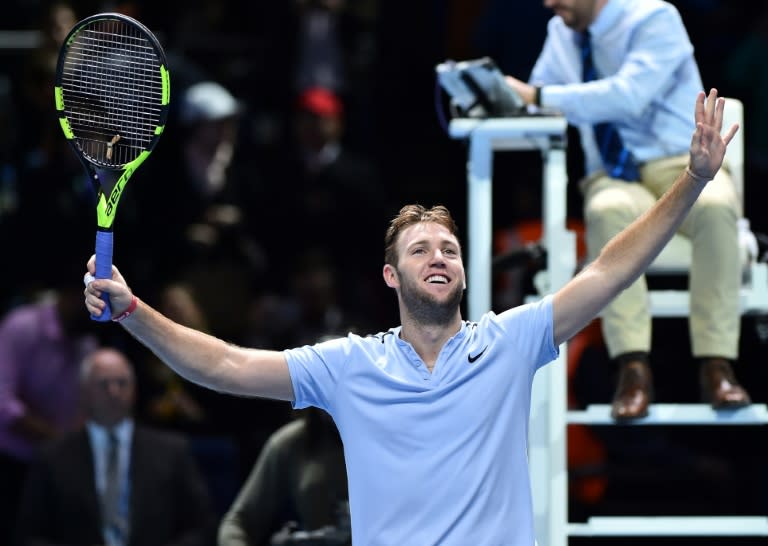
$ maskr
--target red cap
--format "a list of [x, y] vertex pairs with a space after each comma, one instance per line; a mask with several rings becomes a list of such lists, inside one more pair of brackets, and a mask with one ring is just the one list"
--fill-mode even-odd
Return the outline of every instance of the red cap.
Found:
[[322, 117], [337, 117], [342, 114], [343, 108], [341, 101], [337, 95], [332, 91], [326, 88], [320, 87], [310, 87], [303, 91], [299, 97], [298, 102], [299, 108], [306, 110]]

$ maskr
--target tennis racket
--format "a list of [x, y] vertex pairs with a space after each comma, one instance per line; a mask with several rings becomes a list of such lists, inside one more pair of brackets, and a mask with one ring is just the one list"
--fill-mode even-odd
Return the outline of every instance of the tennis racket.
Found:
[[[163, 49], [151, 31], [134, 19], [118, 13], [101, 13], [84, 19], [76, 24], [68, 34], [59, 53], [55, 83], [55, 102], [60, 124], [65, 136], [87, 172], [96, 193], [97, 230], [95, 248], [96, 278], [112, 278], [113, 226], [118, 203], [129, 179], [154, 149], [164, 129], [170, 101], [170, 78]], [[99, 317], [92, 316], [93, 320], [104, 321], [112, 319], [108, 295], [102, 297], [108, 306]]]

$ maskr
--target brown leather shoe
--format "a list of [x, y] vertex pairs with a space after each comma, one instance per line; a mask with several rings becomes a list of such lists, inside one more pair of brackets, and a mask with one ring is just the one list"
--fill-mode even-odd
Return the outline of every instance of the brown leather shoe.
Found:
[[723, 358], [707, 358], [702, 361], [700, 371], [700, 382], [703, 401], [711, 404], [714, 409], [733, 408], [743, 407], [752, 403], [749, 394], [738, 382], [729, 361]]
[[629, 420], [648, 416], [648, 407], [652, 398], [652, 375], [649, 365], [642, 361], [630, 361], [622, 365], [616, 390], [613, 398], [611, 415], [614, 420]]

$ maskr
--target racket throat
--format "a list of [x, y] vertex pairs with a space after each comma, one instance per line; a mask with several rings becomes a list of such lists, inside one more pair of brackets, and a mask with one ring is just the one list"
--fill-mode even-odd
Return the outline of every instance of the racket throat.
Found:
[[118, 202], [122, 194], [127, 178], [125, 171], [121, 171], [104, 169], [96, 169], [94, 176], [95, 185], [98, 189], [97, 196], [98, 201], [97, 206], [97, 225], [99, 230], [104, 231], [112, 231], [112, 227], [114, 220]]

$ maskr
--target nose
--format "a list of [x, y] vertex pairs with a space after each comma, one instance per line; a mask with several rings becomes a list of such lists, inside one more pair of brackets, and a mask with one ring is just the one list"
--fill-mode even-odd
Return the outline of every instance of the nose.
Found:
[[431, 265], [445, 265], [445, 260], [443, 252], [438, 248], [434, 250], [431, 259]]
[[119, 397], [123, 389], [120, 383], [116, 382], [109, 382], [107, 388], [108, 394], [112, 397]]
[[114, 397], [121, 396], [122, 394], [128, 386], [127, 380], [119, 379], [106, 379], [101, 381], [101, 387], [110, 397]]

